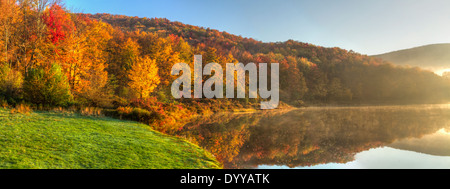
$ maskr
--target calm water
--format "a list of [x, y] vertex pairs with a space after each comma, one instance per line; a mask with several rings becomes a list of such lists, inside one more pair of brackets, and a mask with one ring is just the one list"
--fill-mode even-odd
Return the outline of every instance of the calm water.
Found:
[[277, 169], [300, 168], [327, 169], [390, 168], [450, 168], [450, 105], [422, 105], [420, 106], [393, 106], [359, 107], [310, 108], [287, 111], [276, 111], [248, 114], [220, 114], [202, 118], [186, 125], [173, 134], [184, 137], [215, 155], [217, 159], [223, 163], [225, 168], [232, 169], [252, 168]]

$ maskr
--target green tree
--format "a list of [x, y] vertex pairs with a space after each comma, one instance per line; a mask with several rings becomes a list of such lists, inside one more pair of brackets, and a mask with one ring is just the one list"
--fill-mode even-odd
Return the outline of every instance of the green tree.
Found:
[[42, 67], [34, 68], [30, 69], [26, 77], [23, 85], [24, 91], [24, 98], [29, 102], [40, 105], [49, 106], [64, 106], [68, 104], [72, 99], [72, 95], [70, 91], [70, 87], [65, 75], [62, 73], [61, 68], [58, 64], [51, 64], [51, 68]]
[[0, 66], [0, 97], [1, 97], [8, 101], [8, 103], [12, 104], [16, 104], [17, 102], [21, 100], [22, 94], [22, 90], [23, 78], [22, 74], [18, 71], [10, 68], [11, 67], [7, 64]]

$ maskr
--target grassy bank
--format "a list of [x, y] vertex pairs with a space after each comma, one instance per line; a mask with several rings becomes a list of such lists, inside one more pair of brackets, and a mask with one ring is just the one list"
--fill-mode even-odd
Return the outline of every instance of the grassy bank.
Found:
[[219, 163], [208, 153], [197, 146], [180, 139], [168, 136], [149, 129], [147, 125], [129, 121], [123, 121], [110, 118], [94, 118], [72, 113], [34, 112], [27, 114], [13, 114], [7, 109], [0, 109], [0, 168], [25, 169], [135, 169], [210, 168], [220, 168]]

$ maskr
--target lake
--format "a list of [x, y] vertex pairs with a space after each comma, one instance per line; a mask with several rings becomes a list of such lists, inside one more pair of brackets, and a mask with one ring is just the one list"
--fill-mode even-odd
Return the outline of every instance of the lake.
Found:
[[416, 105], [414, 106], [379, 106], [357, 107], [315, 107], [290, 110], [281, 110], [265, 111], [254, 113], [223, 113], [201, 118], [186, 125], [172, 134], [183, 137], [209, 151], [223, 164], [225, 169], [292, 169], [365, 169], [450, 168], [450, 105]]

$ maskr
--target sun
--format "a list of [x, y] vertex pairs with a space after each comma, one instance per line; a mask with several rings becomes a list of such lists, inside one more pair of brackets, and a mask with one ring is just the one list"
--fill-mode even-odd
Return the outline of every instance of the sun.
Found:
[[444, 73], [449, 72], [450, 72], [450, 69], [443, 69], [441, 70], [435, 71], [436, 74], [440, 76], [443, 76]]
[[437, 133], [446, 135], [450, 135], [450, 131], [445, 128], [441, 128], [443, 129], [440, 129]]

